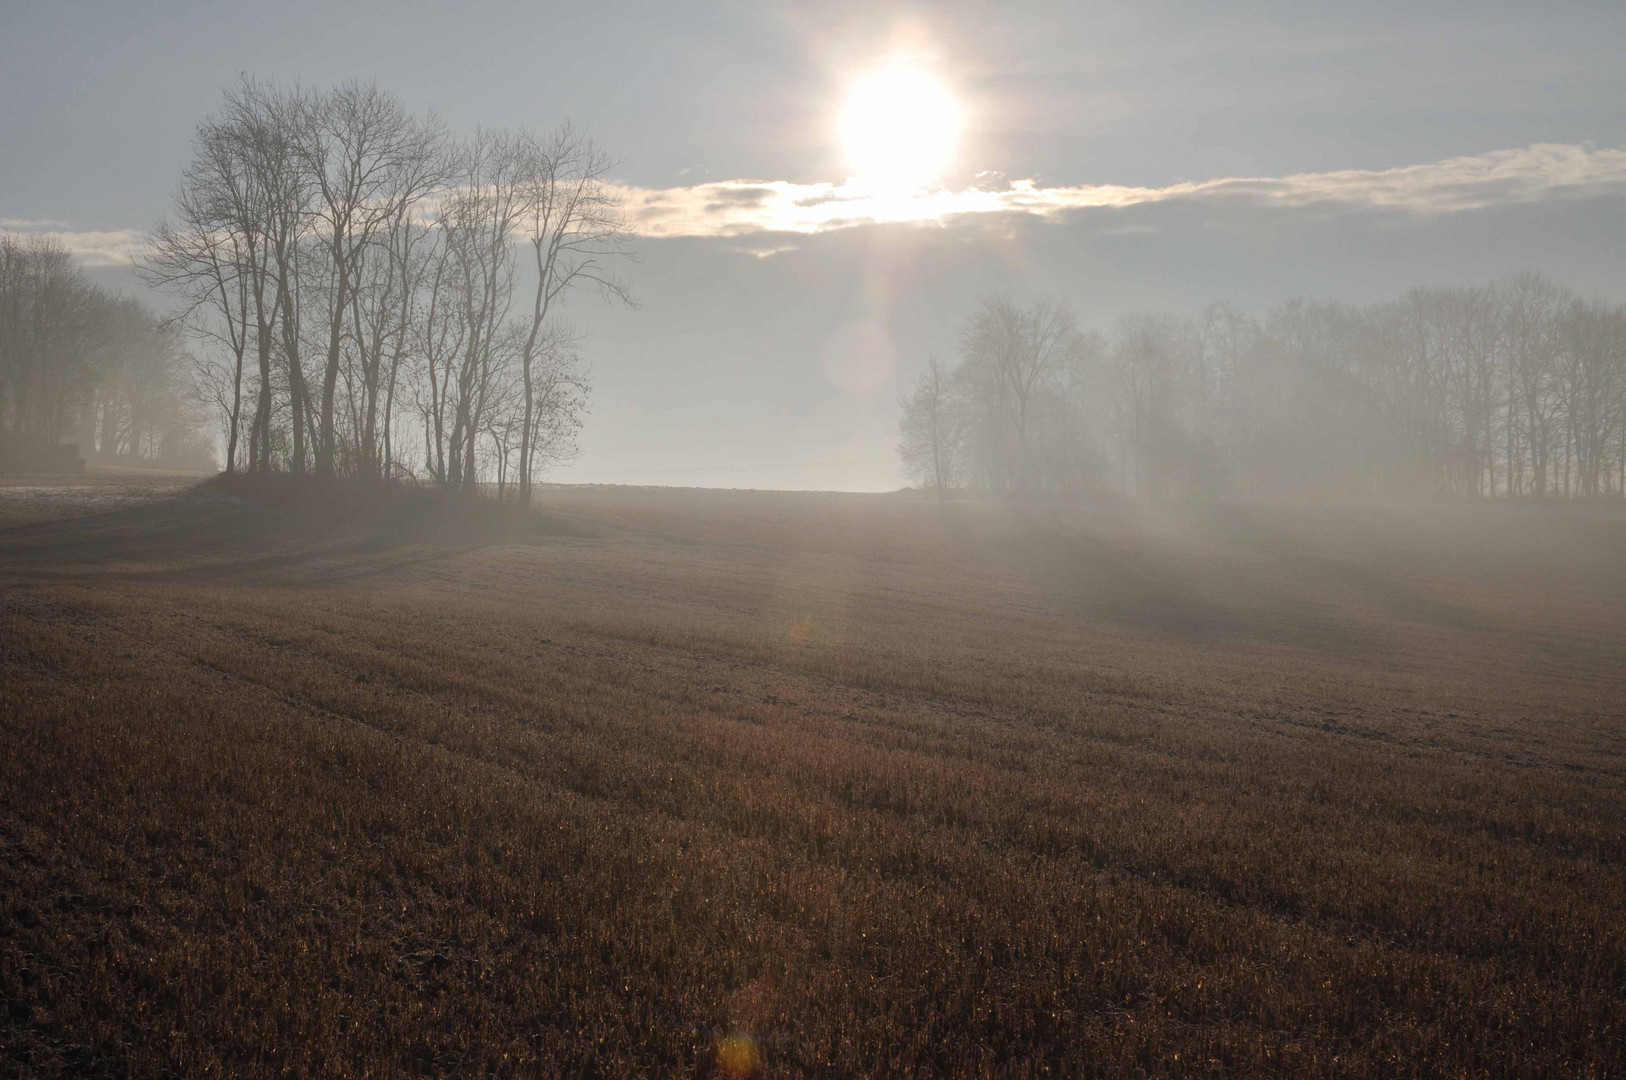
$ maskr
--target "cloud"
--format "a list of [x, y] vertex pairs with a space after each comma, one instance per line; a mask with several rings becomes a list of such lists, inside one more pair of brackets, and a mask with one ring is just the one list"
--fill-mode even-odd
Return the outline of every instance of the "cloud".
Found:
[[[799, 250], [800, 245], [789, 243], [769, 243], [765, 246], [755, 246], [756, 237], [747, 238], [747, 242], [725, 247], [722, 250], [732, 253], [746, 255], [759, 259], [766, 259], [774, 256]], [[775, 238], [777, 234], [757, 234], [762, 237]]]
[[55, 239], [84, 265], [92, 267], [126, 266], [146, 249], [147, 235], [143, 230], [127, 229], [103, 231], [74, 231], [65, 222], [54, 220], [31, 220], [7, 218], [0, 220], [0, 231], [25, 236]]
[[896, 194], [875, 191], [855, 182], [800, 184], [783, 181], [729, 180], [668, 189], [622, 188], [636, 232], [647, 237], [741, 237], [757, 233], [810, 234], [863, 225], [906, 222], [933, 224], [971, 215], [1022, 214], [1048, 219], [1096, 209], [1117, 209], [1154, 203], [1182, 203], [1294, 208], [1314, 206], [1387, 209], [1418, 214], [1436, 214], [1539, 201], [1557, 196], [1626, 193], [1626, 150], [1562, 144], [1537, 145], [1384, 170], [1352, 170], [1298, 174], [1277, 178], [1239, 177], [1152, 187], [1105, 185], [1041, 187], [1031, 179], [963, 190]]
[[[1384, 170], [1347, 170], [1276, 177], [1233, 177], [1155, 187], [1092, 185], [1041, 187], [1032, 179], [1004, 180], [999, 174], [979, 174], [980, 186], [958, 191], [882, 192], [852, 181], [839, 184], [735, 179], [662, 189], [620, 187], [635, 234], [650, 238], [724, 238], [738, 241], [731, 250], [765, 259], [796, 248], [791, 238], [862, 226], [893, 223], [936, 225], [978, 216], [1021, 215], [1042, 220], [1057, 220], [1085, 212], [1161, 204], [1246, 209], [1298, 208], [1375, 209], [1429, 215], [1531, 203], [1567, 196], [1626, 194], [1626, 150], [1567, 144], [1537, 145]], [[0, 232], [56, 238], [87, 267], [126, 266], [145, 250], [146, 233], [133, 229], [80, 231], [59, 220], [0, 218]]]
[[53, 220], [36, 220], [5, 218], [0, 218], [0, 230], [13, 231], [29, 231], [53, 228], [63, 227], [67, 224], [61, 221]]

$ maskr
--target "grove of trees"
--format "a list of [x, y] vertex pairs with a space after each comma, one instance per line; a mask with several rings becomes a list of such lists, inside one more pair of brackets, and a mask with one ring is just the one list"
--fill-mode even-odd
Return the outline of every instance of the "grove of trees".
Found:
[[218, 114], [201, 125], [169, 219], [156, 228], [141, 272], [148, 283], [182, 299], [177, 318], [199, 345], [200, 382], [224, 433], [224, 469], [370, 477], [418, 476], [460, 490], [490, 480], [527, 498], [536, 476], [572, 454], [588, 391], [573, 335], [558, 311], [567, 293], [584, 287], [629, 302], [627, 290], [610, 272], [615, 259], [628, 256], [629, 229], [605, 175], [611, 161], [588, 137], [565, 126], [549, 134], [484, 130], [456, 138], [435, 117], [414, 115], [398, 99], [370, 84], [351, 82], [323, 91], [244, 80], [228, 92]]
[[969, 488], [1016, 496], [1116, 492], [1145, 498], [1214, 497], [1306, 499], [1542, 497], [1595, 498], [1626, 495], [1626, 307], [1584, 298], [1538, 274], [1527, 273], [1483, 286], [1414, 289], [1395, 301], [1365, 306], [1293, 299], [1258, 318], [1218, 302], [1193, 319], [1139, 314], [1121, 319], [1108, 334], [1080, 330], [1063, 308], [1047, 302], [1024, 308], [1002, 297], [989, 298], [962, 326], [960, 362], [951, 370], [933, 359], [902, 405], [900, 456], [913, 480], [940, 493]]
[[137, 301], [112, 295], [89, 281], [59, 242], [39, 237], [0, 236], [0, 468], [24, 468], [46, 461], [51, 449], [65, 442], [73, 442], [84, 457], [97, 462], [210, 468], [211, 454], [193, 391], [193, 360], [178, 334]]

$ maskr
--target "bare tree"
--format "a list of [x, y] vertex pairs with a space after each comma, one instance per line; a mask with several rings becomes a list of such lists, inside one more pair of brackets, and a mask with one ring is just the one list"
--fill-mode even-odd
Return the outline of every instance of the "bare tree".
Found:
[[[986, 302], [965, 324], [963, 361], [946, 377], [963, 424], [954, 441], [962, 478], [995, 491], [1083, 492], [1101, 471], [1090, 454], [1092, 427], [1114, 435], [1104, 457], [1115, 463], [1118, 490], [1148, 497], [1230, 491], [1267, 497], [1626, 497], [1626, 308], [1580, 299], [1538, 274], [1525, 274], [1494, 285], [1414, 289], [1396, 301], [1359, 307], [1331, 301], [1289, 300], [1258, 320], [1225, 305], [1212, 305], [1198, 321], [1141, 315], [1121, 319], [1111, 349], [1094, 349], [1075, 331], [1068, 362], [1052, 365], [1033, 361], [1034, 314], [1003, 301]], [[925, 460], [921, 402], [913, 395], [902, 402], [907, 440], [899, 447], [913, 473]]]
[[0, 234], [0, 465], [61, 467], [63, 456], [51, 452], [63, 439], [77, 436], [79, 449], [90, 459], [206, 465], [213, 453], [199, 432], [193, 363], [173, 325], [161, 322], [136, 300], [113, 298], [84, 278], [72, 256], [56, 241], [36, 238], [18, 241]]
[[548, 321], [568, 291], [586, 286], [629, 305], [633, 302], [627, 287], [610, 273], [609, 260], [629, 257], [630, 225], [621, 213], [621, 199], [605, 181], [612, 160], [588, 138], [565, 124], [544, 141], [528, 136], [522, 142], [520, 175], [521, 229], [531, 248], [531, 270], [535, 276], [528, 326], [520, 353], [523, 404], [518, 467], [519, 496], [523, 502], [530, 499], [537, 450], [543, 448], [532, 440], [545, 419], [557, 410], [558, 370], [538, 371], [538, 358], [548, 354]]
[[85, 279], [71, 255], [54, 239], [30, 238], [18, 241], [0, 235], [0, 431], [19, 444], [54, 445], [74, 426], [99, 375], [99, 366], [103, 359], [110, 300]]
[[316, 443], [315, 467], [319, 475], [332, 476], [335, 470], [335, 397], [347, 318], [354, 316], [353, 299], [359, 286], [362, 261], [375, 236], [402, 216], [402, 205], [421, 200], [432, 180], [439, 129], [412, 117], [397, 99], [371, 84], [351, 82], [307, 101], [294, 128], [293, 143], [312, 190], [311, 210], [316, 240], [326, 255], [327, 290], [323, 313], [326, 341]]
[[[177, 293], [183, 304], [171, 317], [175, 325], [184, 326], [206, 345], [200, 374], [210, 385], [209, 396], [223, 412], [227, 434], [226, 472], [236, 470], [242, 413], [244, 364], [254, 318], [250, 284], [258, 265], [253, 248], [254, 239], [229, 212], [229, 202], [222, 199], [207, 159], [193, 163], [175, 199], [174, 221], [161, 222], [149, 237], [147, 254], [136, 270], [147, 285]], [[229, 356], [227, 371], [222, 379], [208, 353], [219, 347]], [[269, 368], [265, 368], [262, 396], [269, 384]]]
[[521, 421], [525, 426], [520, 460], [527, 466], [527, 479], [521, 497], [528, 506], [530, 499], [530, 485], [544, 470], [573, 461], [576, 450], [576, 436], [582, 425], [582, 416], [586, 409], [589, 385], [576, 350], [578, 341], [568, 327], [554, 322], [533, 344], [527, 395], [523, 400]]
[[512, 135], [480, 131], [460, 149], [453, 186], [445, 196], [436, 226], [444, 236], [442, 255], [451, 277], [440, 282], [449, 287], [444, 298], [456, 300], [462, 310], [445, 314], [460, 321], [459, 354], [445, 358], [456, 367], [455, 375], [441, 395], [442, 406], [451, 405], [450, 427], [447, 436], [445, 483], [472, 490], [477, 482], [476, 451], [493, 379], [505, 342], [501, 334], [512, 303], [515, 272], [514, 237], [524, 211], [519, 181], [524, 166], [519, 143]]
[[1510, 454], [1524, 490], [1538, 497], [1547, 495], [1553, 430], [1556, 424], [1556, 400], [1552, 390], [1555, 344], [1554, 319], [1566, 300], [1565, 291], [1541, 275], [1526, 273], [1503, 284], [1502, 298], [1508, 353], [1510, 396], [1509, 414], [1510, 438], [1515, 442]]
[[299, 254], [307, 228], [309, 186], [295, 151], [295, 133], [309, 104], [310, 94], [296, 86], [292, 91], [246, 78], [226, 93], [221, 118], [206, 128], [204, 149], [216, 186], [229, 194], [229, 214], [252, 260], [246, 266], [247, 293], [252, 302], [259, 385], [251, 434], [250, 468], [270, 469], [274, 445], [284, 441], [272, 431], [280, 389], [285, 387], [292, 445], [286, 453], [290, 467], [299, 472], [305, 467], [306, 399], [300, 353]]
[[1010, 488], [1027, 491], [1033, 483], [1029, 431], [1035, 393], [1045, 379], [1065, 365], [1078, 346], [1078, 333], [1070, 315], [1062, 306], [1043, 300], [1023, 310], [1004, 297], [991, 297], [984, 300], [981, 311], [968, 322], [962, 334], [962, 347], [967, 363], [980, 371], [992, 416], [999, 429], [993, 436], [996, 445], [1004, 446], [1007, 433], [1014, 441], [1013, 460], [1008, 465]]
[[898, 449], [907, 473], [916, 481], [933, 487], [940, 502], [954, 485], [960, 423], [953, 406], [950, 373], [935, 356], [931, 356], [911, 393], [901, 399], [902, 416]]

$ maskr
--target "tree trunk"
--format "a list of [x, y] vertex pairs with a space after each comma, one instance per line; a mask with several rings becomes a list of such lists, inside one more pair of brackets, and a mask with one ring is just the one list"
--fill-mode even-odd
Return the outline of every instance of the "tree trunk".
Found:
[[341, 352], [344, 307], [347, 301], [349, 272], [348, 262], [339, 252], [335, 242], [336, 290], [330, 323], [316, 445], [316, 471], [319, 476], [330, 477], [334, 476], [335, 452], [334, 403]]

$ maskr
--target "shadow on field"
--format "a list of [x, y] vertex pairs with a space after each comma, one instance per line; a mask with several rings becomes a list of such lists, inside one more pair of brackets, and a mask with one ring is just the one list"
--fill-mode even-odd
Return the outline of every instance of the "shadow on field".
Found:
[[19, 574], [32, 579], [94, 577], [181, 583], [304, 584], [358, 582], [441, 561], [493, 543], [524, 544], [564, 537], [587, 537], [593, 533], [568, 518], [491, 501], [396, 485], [370, 486], [344, 482], [323, 483], [291, 477], [221, 477], [187, 487], [166, 498], [0, 529], [0, 575]]
[[[1408, 567], [1406, 559], [1385, 559], [1382, 548], [1345, 527], [1331, 526], [1329, 535], [1307, 535], [1303, 524], [1294, 530], [1281, 520], [1283, 514], [1246, 506], [1208, 507], [1201, 521], [1212, 542], [1255, 553], [1271, 561], [1272, 570], [1319, 582], [1358, 598], [1362, 607], [1371, 608], [1386, 620], [1395, 619], [1461, 632], [1481, 632], [1496, 629], [1495, 624], [1469, 605], [1444, 598], [1419, 581], [1419, 567]], [[1342, 539], [1342, 545], [1328, 541]]]

